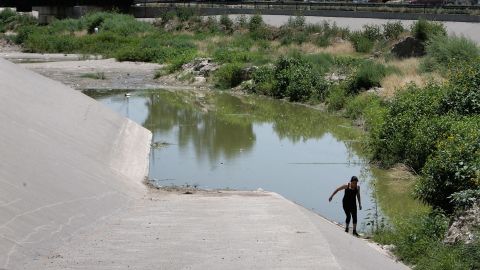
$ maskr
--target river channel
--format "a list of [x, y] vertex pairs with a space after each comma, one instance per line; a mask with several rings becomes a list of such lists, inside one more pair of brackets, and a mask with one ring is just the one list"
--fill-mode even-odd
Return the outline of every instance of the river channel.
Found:
[[358, 140], [361, 135], [359, 130], [351, 126], [350, 121], [300, 105], [262, 97], [244, 96], [235, 96], [225, 93], [200, 93], [185, 91], [136, 91], [127, 95], [121, 92], [88, 92], [88, 94], [112, 109], [151, 130], [153, 134], [153, 145], [150, 158], [150, 179], [158, 186], [178, 186], [187, 185], [205, 189], [267, 190], [275, 192], [336, 222], [343, 223], [345, 218], [341, 204], [343, 192], [339, 192], [330, 204], [328, 198], [334, 189], [343, 184], [347, 183], [352, 175], [358, 176], [360, 181], [363, 210], [359, 212], [359, 225], [364, 230], [368, 229], [368, 223], [379, 215], [374, 190], [374, 177], [366, 159], [362, 156]]

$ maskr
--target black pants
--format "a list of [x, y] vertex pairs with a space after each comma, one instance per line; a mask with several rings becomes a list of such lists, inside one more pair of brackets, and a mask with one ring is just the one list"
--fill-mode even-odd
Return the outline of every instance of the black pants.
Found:
[[353, 224], [357, 224], [357, 209], [356, 204], [350, 205], [352, 204], [349, 204], [343, 203], [343, 208], [345, 212], [346, 216], [346, 222], [347, 226], [349, 224], [351, 219], [353, 219]]

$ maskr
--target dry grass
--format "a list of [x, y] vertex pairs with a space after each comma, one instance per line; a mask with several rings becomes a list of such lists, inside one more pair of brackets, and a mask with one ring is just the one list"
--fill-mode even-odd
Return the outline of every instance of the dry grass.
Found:
[[297, 50], [303, 53], [308, 54], [328, 53], [334, 55], [351, 55], [356, 53], [351, 43], [347, 41], [343, 42], [335, 43], [329, 46], [325, 47], [320, 47], [314, 44], [309, 42], [303, 43], [300, 45], [296, 44], [292, 44], [287, 46], [279, 46], [277, 51], [281, 54], [285, 54], [292, 50]]
[[435, 73], [423, 74], [419, 74], [419, 68], [420, 60], [417, 58], [410, 58], [403, 60], [395, 60], [386, 64], [394, 67], [399, 70], [399, 74], [392, 74], [387, 76], [381, 81], [381, 85], [384, 90], [379, 94], [385, 98], [390, 98], [394, 96], [396, 92], [402, 89], [409, 84], [415, 84], [420, 87], [425, 86], [429, 82], [441, 82], [445, 80], [439, 75]]

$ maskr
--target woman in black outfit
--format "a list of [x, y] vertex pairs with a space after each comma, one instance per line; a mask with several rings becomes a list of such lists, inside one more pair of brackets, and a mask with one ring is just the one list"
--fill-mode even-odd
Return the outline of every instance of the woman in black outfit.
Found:
[[358, 184], [358, 179], [356, 176], [352, 176], [350, 182], [337, 188], [329, 198], [329, 202], [331, 201], [336, 193], [341, 190], [346, 190], [342, 201], [344, 210], [346, 215], [346, 225], [345, 232], [348, 233], [350, 220], [352, 217], [353, 221], [353, 235], [359, 236], [356, 231], [357, 219], [357, 213], [356, 198], [358, 199], [359, 205], [359, 209], [362, 210], [360, 195], [360, 187]]

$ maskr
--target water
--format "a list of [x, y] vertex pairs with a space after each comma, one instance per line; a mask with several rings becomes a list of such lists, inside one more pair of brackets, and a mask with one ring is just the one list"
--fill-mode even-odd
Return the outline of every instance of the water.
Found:
[[92, 94], [95, 98], [109, 107], [150, 129], [153, 134], [153, 141], [159, 146], [152, 149], [150, 160], [150, 177], [158, 185], [164, 186], [175, 185], [187, 185], [210, 189], [226, 189], [255, 190], [259, 188], [277, 193], [336, 222], [344, 222], [345, 217], [341, 205], [343, 191], [338, 193], [332, 202], [328, 204], [328, 197], [339, 186], [348, 182], [352, 175], [359, 175], [360, 181], [362, 202], [364, 210], [359, 211], [359, 223], [364, 230], [367, 217], [375, 213], [375, 204], [373, 199], [372, 174], [361, 153], [356, 139], [361, 135], [358, 130], [351, 127], [349, 121], [299, 105], [295, 105], [281, 101], [258, 97], [238, 97], [223, 93], [196, 94], [192, 92], [171, 92], [157, 91], [134, 92], [128, 99], [123, 93], [111, 94]]

